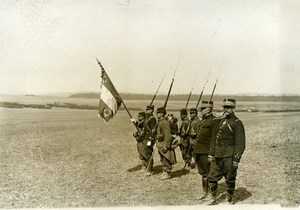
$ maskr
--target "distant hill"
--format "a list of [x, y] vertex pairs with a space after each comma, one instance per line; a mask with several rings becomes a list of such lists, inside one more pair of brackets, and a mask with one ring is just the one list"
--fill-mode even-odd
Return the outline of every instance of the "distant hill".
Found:
[[[216, 101], [221, 101], [225, 98], [233, 98], [239, 101], [262, 101], [283, 102], [300, 102], [300, 96], [296, 95], [283, 95], [279, 96], [267, 95], [266, 96], [260, 95], [254, 95], [250, 94], [252, 95], [214, 95], [213, 100]], [[120, 93], [122, 99], [127, 100], [152, 100], [153, 96], [154, 95], [144, 94], [122, 93]], [[99, 93], [77, 93], [69, 96], [67, 97], [72, 98], [99, 98]], [[170, 95], [169, 101], [170, 100], [178, 100], [183, 101], [187, 100], [188, 96], [188, 94], [173, 94], [175, 95]], [[166, 99], [166, 95], [157, 95], [155, 99], [156, 100], [164, 100]], [[199, 97], [199, 95], [197, 95], [193, 94], [190, 99], [192, 101], [197, 101]], [[201, 100], [208, 100], [210, 99], [210, 95], [203, 95]]]

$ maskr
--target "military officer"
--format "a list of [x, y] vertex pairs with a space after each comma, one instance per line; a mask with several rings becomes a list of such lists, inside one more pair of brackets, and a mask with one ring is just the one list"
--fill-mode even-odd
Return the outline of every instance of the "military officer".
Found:
[[188, 117], [188, 113], [186, 109], [181, 109], [180, 112], [181, 121], [181, 125], [179, 130], [178, 135], [180, 138], [179, 147], [181, 151], [182, 155], [182, 159], [184, 160], [185, 164], [184, 169], [186, 166], [189, 171], [191, 167], [191, 161], [192, 157], [191, 150], [189, 134], [191, 123], [190, 119]]
[[161, 108], [157, 108], [157, 117], [158, 121], [157, 128], [157, 142], [156, 144], [157, 146], [161, 164], [162, 164], [163, 172], [159, 180], [163, 180], [171, 178], [170, 174], [172, 169], [172, 165], [176, 163], [176, 158], [174, 149], [172, 147], [173, 136], [172, 135], [169, 121], [165, 118], [166, 112], [164, 107], [159, 107]]
[[215, 118], [213, 114], [212, 115], [213, 103], [212, 101], [202, 101], [200, 107], [201, 113], [201, 117], [197, 134], [197, 137], [191, 141], [194, 150], [193, 151], [199, 174], [202, 176], [202, 181], [203, 195], [200, 199], [205, 199], [208, 194], [208, 182], [207, 177], [209, 173], [210, 165], [208, 161], [208, 155], [210, 147], [213, 129], [216, 121], [213, 119]]
[[225, 181], [227, 185], [226, 196], [227, 202], [232, 203], [235, 187], [238, 165], [243, 154], [245, 149], [245, 133], [244, 126], [241, 120], [236, 117], [234, 112], [236, 105], [236, 101], [233, 99], [224, 99], [223, 103], [224, 113], [224, 117], [217, 122], [216, 130], [214, 132], [209, 153], [211, 157], [211, 164], [210, 171], [208, 176], [209, 184], [212, 196], [213, 202], [215, 202], [217, 195], [218, 181], [225, 177]]

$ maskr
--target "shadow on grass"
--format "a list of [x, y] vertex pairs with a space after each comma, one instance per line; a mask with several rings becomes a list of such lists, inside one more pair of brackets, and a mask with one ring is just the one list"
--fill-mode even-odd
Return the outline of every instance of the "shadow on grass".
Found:
[[[247, 199], [252, 196], [252, 192], [251, 194], [247, 189], [243, 187], [238, 187], [240, 188], [235, 189], [235, 192], [233, 198], [233, 204], [235, 204], [239, 202]], [[220, 183], [218, 187], [218, 194], [219, 194], [216, 201], [213, 205], [216, 205], [220, 203], [226, 203], [226, 190], [227, 186], [226, 183]]]
[[138, 165], [134, 167], [127, 170], [129, 172], [134, 172], [138, 171], [142, 169], [142, 165]]
[[234, 203], [238, 203], [237, 202], [245, 200], [252, 196], [252, 192], [251, 194], [248, 190], [247, 192], [247, 189], [243, 187], [240, 187], [235, 190], [235, 194], [233, 200]]
[[[162, 173], [162, 167], [161, 165], [157, 165], [153, 167], [152, 172], [153, 174], [157, 174]], [[127, 170], [129, 172], [136, 172], [141, 170], [142, 169], [142, 165], [138, 165], [134, 167]]]
[[171, 172], [171, 178], [180, 177], [182, 176], [190, 173], [191, 172], [185, 169], [181, 169], [179, 170], [178, 170]]
[[162, 173], [163, 169], [162, 171], [162, 166], [160, 165], [156, 165], [155, 167], [154, 165], [152, 172], [154, 173], [152, 174], [157, 174]]

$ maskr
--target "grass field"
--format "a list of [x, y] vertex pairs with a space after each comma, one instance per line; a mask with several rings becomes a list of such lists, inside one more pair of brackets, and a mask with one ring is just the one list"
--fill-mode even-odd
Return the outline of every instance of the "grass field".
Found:
[[[157, 179], [162, 171], [156, 151], [154, 158], [154, 174], [150, 177], [143, 179], [143, 174], [138, 172], [141, 167], [136, 149], [136, 143], [132, 135], [134, 128], [125, 111], [119, 111], [115, 118], [107, 126], [101, 118], [98, 118], [96, 110], [46, 109], [16, 109], [0, 108], [0, 158], [1, 162], [0, 179], [0, 208], [53, 208], [76, 207], [109, 207], [132, 206], [185, 205], [201, 205], [199, 198], [202, 192], [200, 176], [196, 173], [181, 170], [184, 164], [181, 158], [179, 148], [176, 149], [178, 162], [173, 168], [171, 180], [161, 181]], [[239, 167], [236, 193], [234, 199], [235, 204], [280, 204], [284, 206], [298, 206], [300, 199], [300, 159], [299, 155], [300, 147], [300, 113], [245, 113], [236, 113], [244, 123], [246, 131], [247, 141], [246, 150]], [[225, 188], [224, 179], [220, 184], [220, 204], [225, 200], [224, 192]], [[137, 111], [132, 111], [132, 116], [137, 116]]]

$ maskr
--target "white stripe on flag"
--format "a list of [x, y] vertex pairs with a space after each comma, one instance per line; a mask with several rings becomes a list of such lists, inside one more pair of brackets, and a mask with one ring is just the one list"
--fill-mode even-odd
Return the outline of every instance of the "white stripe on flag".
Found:
[[115, 98], [107, 88], [103, 85], [102, 86], [102, 87], [100, 99], [112, 110], [113, 114], [115, 114], [118, 109], [117, 100]]

